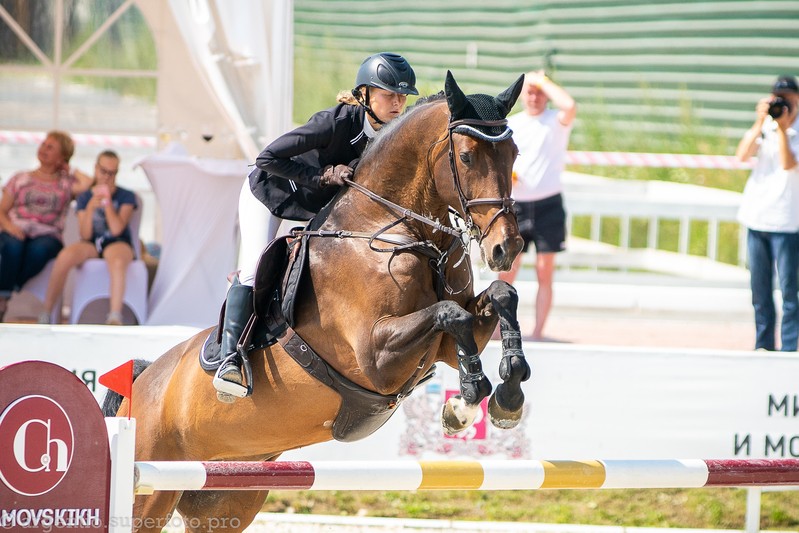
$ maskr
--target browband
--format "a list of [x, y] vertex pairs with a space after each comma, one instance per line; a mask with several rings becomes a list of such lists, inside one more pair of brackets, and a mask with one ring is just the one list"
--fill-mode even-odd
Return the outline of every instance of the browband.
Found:
[[[467, 135], [482, 140], [494, 143], [499, 142], [511, 137], [512, 133], [511, 129], [507, 127], [507, 119], [493, 120], [467, 119], [460, 119], [449, 123], [449, 129], [454, 132]], [[503, 132], [497, 135], [489, 135], [474, 127], [475, 126], [490, 127], [505, 126]]]

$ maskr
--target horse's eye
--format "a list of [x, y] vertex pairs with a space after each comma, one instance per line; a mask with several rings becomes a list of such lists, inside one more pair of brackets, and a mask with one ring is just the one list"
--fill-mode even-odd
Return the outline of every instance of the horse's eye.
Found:
[[463, 163], [467, 164], [471, 163], [471, 154], [467, 152], [464, 152], [460, 153], [460, 158]]

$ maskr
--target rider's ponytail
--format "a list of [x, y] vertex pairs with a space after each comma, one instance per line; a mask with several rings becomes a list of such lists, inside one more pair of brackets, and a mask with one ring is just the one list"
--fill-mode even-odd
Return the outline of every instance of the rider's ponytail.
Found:
[[358, 105], [358, 102], [356, 98], [355, 93], [360, 91], [357, 89], [353, 89], [352, 91], [344, 90], [340, 91], [337, 96], [337, 102], [352, 105]]

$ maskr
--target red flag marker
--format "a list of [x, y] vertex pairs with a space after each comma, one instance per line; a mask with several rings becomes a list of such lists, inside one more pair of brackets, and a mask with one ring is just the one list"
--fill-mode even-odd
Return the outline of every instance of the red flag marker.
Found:
[[[135, 361], [131, 360], [102, 375], [98, 379], [100, 384], [117, 393], [132, 400], [133, 368]], [[129, 410], [129, 419], [132, 409], [132, 404]]]
[[130, 398], [132, 389], [133, 377], [133, 369], [134, 361], [131, 360], [100, 376], [98, 380], [101, 384], [125, 397]]

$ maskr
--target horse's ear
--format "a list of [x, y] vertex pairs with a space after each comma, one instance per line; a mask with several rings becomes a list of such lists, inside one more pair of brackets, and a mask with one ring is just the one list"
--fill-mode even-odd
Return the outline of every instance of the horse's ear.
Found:
[[496, 100], [499, 105], [500, 109], [504, 109], [504, 117], [511, 111], [521, 92], [524, 82], [524, 73], [510, 87], [496, 97]]
[[453, 120], [460, 116], [468, 102], [466, 96], [457, 84], [451, 72], [448, 69], [445, 82], [445, 93], [451, 116]]

